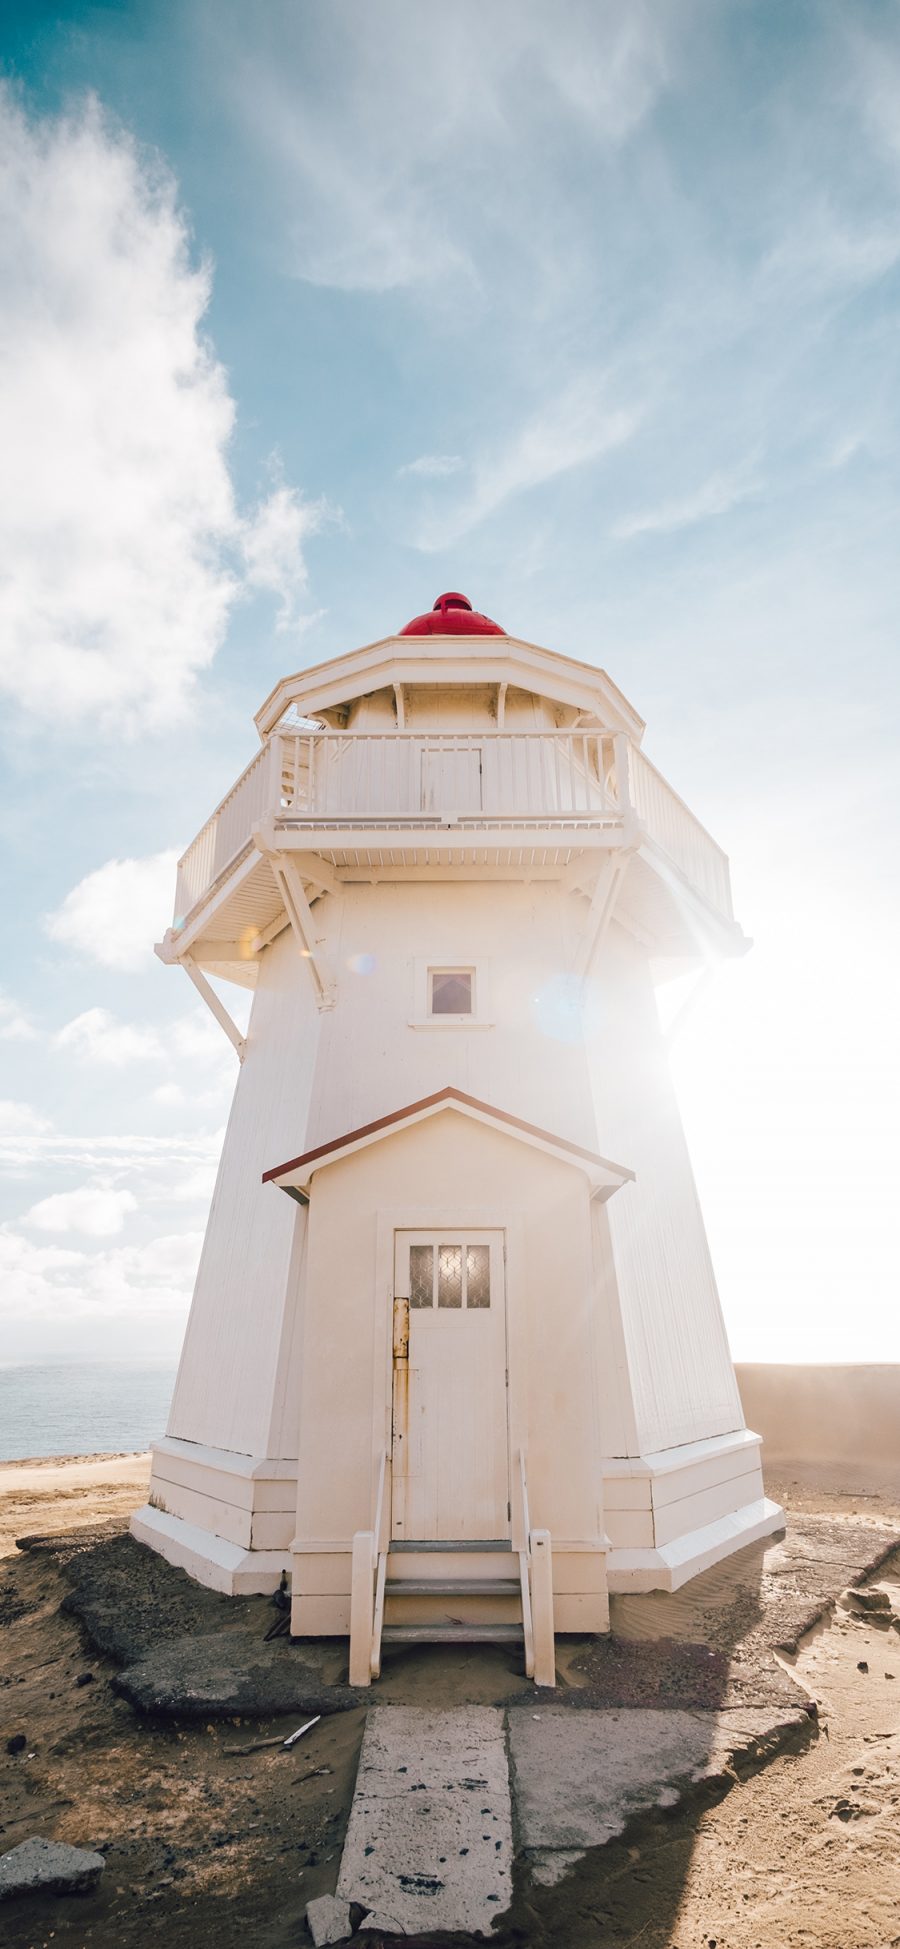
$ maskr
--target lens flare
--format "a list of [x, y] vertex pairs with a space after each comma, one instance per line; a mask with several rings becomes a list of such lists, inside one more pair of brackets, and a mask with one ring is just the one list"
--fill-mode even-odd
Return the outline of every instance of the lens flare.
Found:
[[536, 1026], [545, 1037], [569, 1045], [579, 1044], [582, 1039], [582, 994], [580, 981], [574, 975], [562, 974], [551, 979], [531, 999], [531, 1014]]

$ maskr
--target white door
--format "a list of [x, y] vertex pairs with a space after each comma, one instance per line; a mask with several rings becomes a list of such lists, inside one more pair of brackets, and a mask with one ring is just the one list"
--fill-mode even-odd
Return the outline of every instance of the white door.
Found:
[[422, 751], [421, 810], [432, 814], [476, 813], [482, 810], [482, 764], [481, 749], [464, 744], [458, 745], [427, 745]]
[[444, 1229], [433, 1233], [405, 1231], [395, 1233], [392, 1535], [399, 1540], [497, 1540], [509, 1536], [509, 1487], [505, 1294], [502, 1236], [499, 1232]]

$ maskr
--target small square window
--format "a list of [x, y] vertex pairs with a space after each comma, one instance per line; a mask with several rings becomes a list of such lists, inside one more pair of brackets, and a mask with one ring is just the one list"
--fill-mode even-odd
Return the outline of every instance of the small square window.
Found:
[[429, 975], [429, 995], [430, 1011], [432, 1015], [472, 1015], [474, 1003], [474, 974], [472, 969], [452, 969], [448, 970], [430, 970]]
[[432, 1244], [413, 1244], [410, 1248], [410, 1306], [414, 1309], [430, 1308], [433, 1304], [434, 1265], [434, 1249]]
[[438, 1261], [438, 1306], [442, 1309], [462, 1307], [462, 1245], [439, 1245]]

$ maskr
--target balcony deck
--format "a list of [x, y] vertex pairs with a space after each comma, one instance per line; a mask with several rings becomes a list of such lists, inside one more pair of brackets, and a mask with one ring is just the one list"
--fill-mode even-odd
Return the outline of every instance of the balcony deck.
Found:
[[[265, 855], [268, 848], [319, 861], [325, 875], [346, 879], [374, 872], [388, 877], [553, 876], [586, 854], [624, 848], [669, 885], [669, 894], [689, 900], [712, 921], [734, 932], [727, 856], [626, 734], [593, 730], [432, 732], [428, 731], [354, 732], [311, 728], [273, 733], [186, 851], [179, 865], [173, 943], [201, 940], [216, 911], [215, 935], [242, 941], [241, 958], [254, 961], [262, 935], [281, 909], [277, 886]], [[638, 895], [647, 874], [631, 874]]]

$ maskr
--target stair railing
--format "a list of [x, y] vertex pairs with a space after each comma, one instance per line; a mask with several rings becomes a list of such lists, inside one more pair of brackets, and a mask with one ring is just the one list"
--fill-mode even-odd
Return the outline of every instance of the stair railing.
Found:
[[391, 1483], [392, 1459], [390, 1452], [386, 1451], [381, 1458], [374, 1530], [376, 1554], [374, 1612], [370, 1656], [370, 1673], [372, 1678], [379, 1677], [381, 1666], [381, 1647], [385, 1599], [385, 1586], [390, 1540]]
[[384, 1603], [384, 1590], [390, 1530], [390, 1455], [383, 1451], [380, 1460], [373, 1525], [370, 1530], [355, 1532], [352, 1546], [351, 1579], [349, 1682], [355, 1686], [368, 1686], [380, 1671], [381, 1637]]
[[528, 1543], [530, 1526], [524, 1449], [519, 1452], [519, 1481], [523, 1546], [519, 1552], [519, 1565], [524, 1648], [526, 1676], [534, 1679], [534, 1639], [530, 1584], [530, 1573]]
[[522, 1547], [519, 1551], [521, 1595], [526, 1674], [538, 1685], [552, 1687], [556, 1686], [551, 1536], [548, 1530], [532, 1529], [529, 1509], [525, 1452], [523, 1448], [519, 1453], [519, 1477], [522, 1529]]

